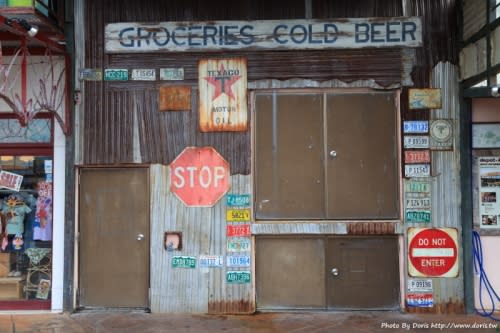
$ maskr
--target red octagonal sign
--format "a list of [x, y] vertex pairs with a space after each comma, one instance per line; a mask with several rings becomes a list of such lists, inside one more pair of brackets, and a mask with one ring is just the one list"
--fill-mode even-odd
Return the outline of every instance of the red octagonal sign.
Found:
[[184, 149], [170, 165], [170, 189], [186, 206], [199, 207], [211, 207], [229, 190], [230, 184], [230, 175], [228, 162], [212, 147], [189, 147]]
[[457, 229], [453, 228], [408, 228], [408, 247], [409, 269], [410, 276], [417, 277], [456, 277], [458, 274], [458, 262]]

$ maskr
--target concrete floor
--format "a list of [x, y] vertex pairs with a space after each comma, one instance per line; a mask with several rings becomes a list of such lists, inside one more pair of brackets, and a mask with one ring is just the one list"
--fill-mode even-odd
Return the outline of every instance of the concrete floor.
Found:
[[500, 323], [477, 315], [450, 315], [406, 314], [398, 312], [357, 312], [347, 312], [263, 313], [252, 315], [202, 315], [180, 314], [155, 314], [124, 312], [113, 312], [45, 314], [36, 313], [28, 314], [0, 314], [0, 333], [158, 333], [162, 332], [169, 333], [213, 333], [217, 332], [232, 333], [261, 333], [282, 332], [305, 333], [326, 333], [337, 332], [341, 333], [396, 332], [500, 332]]

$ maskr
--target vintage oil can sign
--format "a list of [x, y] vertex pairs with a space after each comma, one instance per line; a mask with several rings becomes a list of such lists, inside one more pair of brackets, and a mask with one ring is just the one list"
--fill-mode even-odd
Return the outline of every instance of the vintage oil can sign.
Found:
[[249, 271], [230, 271], [226, 272], [226, 282], [229, 283], [243, 284], [244, 283], [250, 283], [251, 279], [251, 272]]
[[408, 271], [411, 277], [456, 277], [458, 274], [458, 245], [457, 247], [458, 231], [454, 228], [408, 228]]
[[247, 110], [247, 62], [245, 58], [233, 58], [229, 59], [218, 59], [200, 60], [198, 66], [199, 77], [198, 81], [200, 101], [199, 104], [199, 127], [201, 132], [234, 131], [246, 131], [248, 119]]
[[170, 164], [170, 189], [186, 206], [203, 207], [212, 207], [228, 190], [230, 186], [229, 164], [213, 147], [188, 147]]
[[172, 257], [172, 267], [175, 268], [196, 268], [196, 259], [195, 257], [187, 256], [176, 256]]

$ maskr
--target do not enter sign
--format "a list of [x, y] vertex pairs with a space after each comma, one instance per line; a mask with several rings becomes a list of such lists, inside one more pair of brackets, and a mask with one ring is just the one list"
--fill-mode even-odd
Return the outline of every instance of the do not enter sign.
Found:
[[458, 264], [457, 229], [453, 228], [408, 228], [408, 255], [409, 275], [415, 277], [456, 277], [458, 274]]
[[170, 165], [170, 189], [186, 206], [201, 207], [212, 207], [228, 190], [230, 185], [229, 164], [213, 147], [188, 147], [182, 151]]

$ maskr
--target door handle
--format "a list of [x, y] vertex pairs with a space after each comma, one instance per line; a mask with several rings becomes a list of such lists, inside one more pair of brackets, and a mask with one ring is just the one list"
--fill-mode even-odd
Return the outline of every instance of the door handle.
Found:
[[331, 270], [331, 274], [334, 276], [338, 276], [339, 274], [339, 272], [337, 268], [332, 268]]
[[137, 241], [140, 241], [144, 239], [144, 235], [142, 233], [138, 233], [136, 237]]
[[334, 150], [331, 150], [329, 153], [330, 157], [332, 158], [336, 158], [337, 154], [338, 153]]

